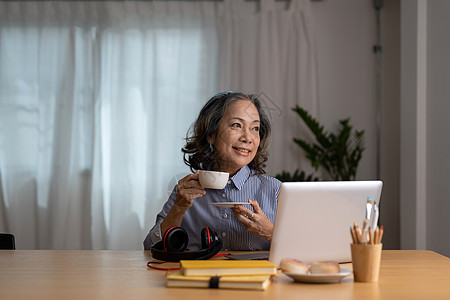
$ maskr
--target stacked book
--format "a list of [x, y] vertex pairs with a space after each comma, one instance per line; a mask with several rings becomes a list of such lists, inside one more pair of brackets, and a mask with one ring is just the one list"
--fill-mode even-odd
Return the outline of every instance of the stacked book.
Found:
[[271, 276], [276, 274], [277, 266], [267, 261], [257, 260], [259, 261], [219, 260], [182, 260], [180, 263], [180, 270], [171, 274], [167, 275], [167, 287], [186, 287], [209, 288], [242, 289], [265, 290], [269, 285], [271, 281]]

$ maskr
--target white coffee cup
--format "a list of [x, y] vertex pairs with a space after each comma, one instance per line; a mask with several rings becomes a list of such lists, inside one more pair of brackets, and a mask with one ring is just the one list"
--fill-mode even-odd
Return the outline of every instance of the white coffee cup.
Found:
[[217, 189], [223, 189], [226, 185], [229, 177], [229, 173], [224, 172], [199, 170], [199, 179], [200, 183], [204, 188]]

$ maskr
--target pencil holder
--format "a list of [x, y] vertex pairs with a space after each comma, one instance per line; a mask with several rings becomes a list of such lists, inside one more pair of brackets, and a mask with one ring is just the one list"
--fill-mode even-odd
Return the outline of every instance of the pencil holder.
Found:
[[377, 282], [379, 278], [380, 263], [381, 259], [382, 247], [382, 243], [378, 244], [371, 245], [361, 244], [351, 244], [351, 251], [354, 279], [355, 282]]

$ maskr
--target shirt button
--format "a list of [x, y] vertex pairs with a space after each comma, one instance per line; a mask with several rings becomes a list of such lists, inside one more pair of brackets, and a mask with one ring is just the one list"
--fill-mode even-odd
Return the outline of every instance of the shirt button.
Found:
[[231, 184], [231, 180], [228, 180], [228, 184]]
[[225, 217], [226, 219], [228, 215], [225, 213], [221, 216], [225, 219]]
[[227, 233], [226, 235], [226, 232], [222, 232], [222, 235], [221, 233], [222, 237], [226, 237]]
[[226, 196], [225, 192], [224, 194], [223, 192], [222, 197], [225, 198]]

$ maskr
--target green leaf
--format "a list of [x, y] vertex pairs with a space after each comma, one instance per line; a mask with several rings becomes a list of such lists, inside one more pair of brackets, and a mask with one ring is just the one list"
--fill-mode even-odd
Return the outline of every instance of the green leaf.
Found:
[[[334, 180], [354, 180], [359, 162], [360, 162], [364, 150], [363, 141], [365, 130], [353, 130], [353, 126], [350, 125], [350, 118], [339, 120], [340, 128], [337, 133], [328, 133], [321, 124], [304, 109], [297, 105], [292, 110], [297, 113], [314, 136], [315, 142], [309, 143], [299, 137], [292, 140], [304, 151], [306, 158], [310, 161], [311, 165], [316, 171], [320, 168], [324, 169], [328, 176]], [[304, 172], [298, 173], [298, 169], [293, 175], [283, 172], [285, 180], [300, 181], [306, 180], [307, 181], [314, 180], [313, 174], [305, 178]]]
[[293, 175], [286, 171], [282, 171], [282, 173], [280, 174], [274, 175], [276, 176], [274, 177], [283, 182], [294, 182], [313, 181], [317, 181], [320, 179], [317, 177], [313, 175], [315, 174], [311, 174], [307, 176], [306, 175], [304, 171], [299, 172], [298, 168], [294, 173]]

